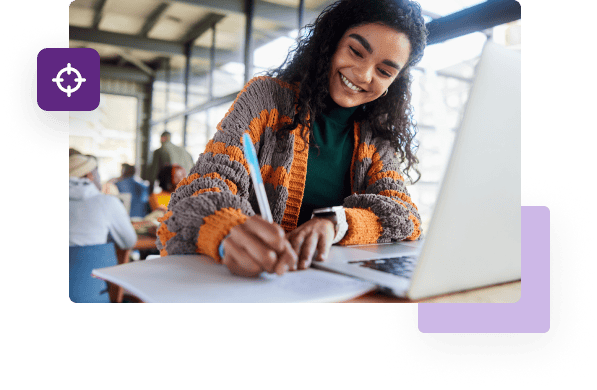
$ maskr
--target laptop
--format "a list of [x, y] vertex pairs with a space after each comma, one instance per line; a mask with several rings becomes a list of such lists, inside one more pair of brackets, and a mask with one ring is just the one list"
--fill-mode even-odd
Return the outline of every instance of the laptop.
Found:
[[423, 240], [347, 247], [333, 246], [326, 262], [312, 262], [314, 267], [347, 275], [375, 283], [384, 291], [414, 300], [518, 280], [521, 275], [521, 53], [488, 41], [485, 45], [476, 68], [475, 78], [456, 138], [429, 227]]

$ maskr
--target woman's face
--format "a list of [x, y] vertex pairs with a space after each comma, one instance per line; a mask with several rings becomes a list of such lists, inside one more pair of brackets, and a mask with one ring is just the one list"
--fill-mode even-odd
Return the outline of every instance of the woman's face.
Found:
[[341, 39], [332, 58], [329, 74], [329, 91], [334, 102], [343, 107], [354, 107], [374, 100], [381, 96], [397, 77], [401, 69], [407, 64], [410, 53], [410, 42], [405, 34], [384, 25], [373, 23], [348, 29]]

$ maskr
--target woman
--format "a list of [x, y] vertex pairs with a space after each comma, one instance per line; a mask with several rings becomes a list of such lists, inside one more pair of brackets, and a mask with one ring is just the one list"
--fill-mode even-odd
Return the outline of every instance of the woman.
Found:
[[[342, 0], [325, 9], [281, 66], [266, 76], [253, 78], [241, 91], [195, 166], [174, 193], [158, 232], [161, 254], [202, 253], [222, 262], [235, 274], [253, 276], [265, 272], [282, 274], [287, 271], [307, 268], [317, 250], [316, 260], [323, 262], [333, 242], [343, 245], [390, 242], [400, 240], [414, 240], [420, 237], [420, 217], [403, 183], [417, 163], [413, 139], [415, 132], [410, 113], [410, 68], [422, 58], [427, 34], [419, 5], [409, 1], [383, 0]], [[254, 213], [259, 210], [242, 150], [241, 135], [249, 133], [256, 149], [274, 222], [270, 224]], [[319, 214], [319, 208], [344, 206], [332, 214]]]
[[179, 182], [180, 182], [186, 177], [186, 172], [184, 168], [176, 164], [168, 165], [161, 168], [158, 174], [158, 178], [162, 191], [159, 193], [152, 193], [149, 197], [149, 204], [152, 211], [160, 209], [166, 211], [172, 194]]

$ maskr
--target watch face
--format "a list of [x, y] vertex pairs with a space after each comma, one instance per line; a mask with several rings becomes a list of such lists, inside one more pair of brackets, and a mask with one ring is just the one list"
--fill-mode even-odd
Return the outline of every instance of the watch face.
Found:
[[337, 214], [334, 212], [316, 212], [315, 215], [319, 217], [325, 217], [334, 216]]
[[329, 219], [331, 221], [335, 224], [337, 224], [337, 216], [335, 212], [319, 212], [314, 215], [317, 217]]

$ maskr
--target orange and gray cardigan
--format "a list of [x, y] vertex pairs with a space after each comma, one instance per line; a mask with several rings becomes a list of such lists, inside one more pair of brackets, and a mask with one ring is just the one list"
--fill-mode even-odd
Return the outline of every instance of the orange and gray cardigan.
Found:
[[[216, 133], [186, 178], [181, 181], [172, 195], [167, 212], [161, 219], [157, 242], [161, 255], [194, 253], [205, 254], [220, 262], [218, 250], [220, 242], [234, 226], [242, 223], [259, 209], [249, 172], [249, 168], [242, 151], [242, 134], [248, 132], [256, 149], [267, 195], [274, 221], [288, 233], [296, 228], [305, 186], [308, 158], [308, 146], [300, 136], [300, 126], [282, 140], [277, 140], [275, 133], [281, 126], [292, 121], [295, 111], [295, 99], [298, 94], [297, 88], [272, 77], [256, 77], [250, 81], [239, 94], [226, 115], [218, 125]], [[373, 137], [355, 122], [354, 129], [355, 142], [351, 165], [351, 195], [343, 200], [349, 230], [338, 245], [366, 244], [419, 239], [421, 232], [419, 214], [405, 187], [395, 154], [388, 140]]]

